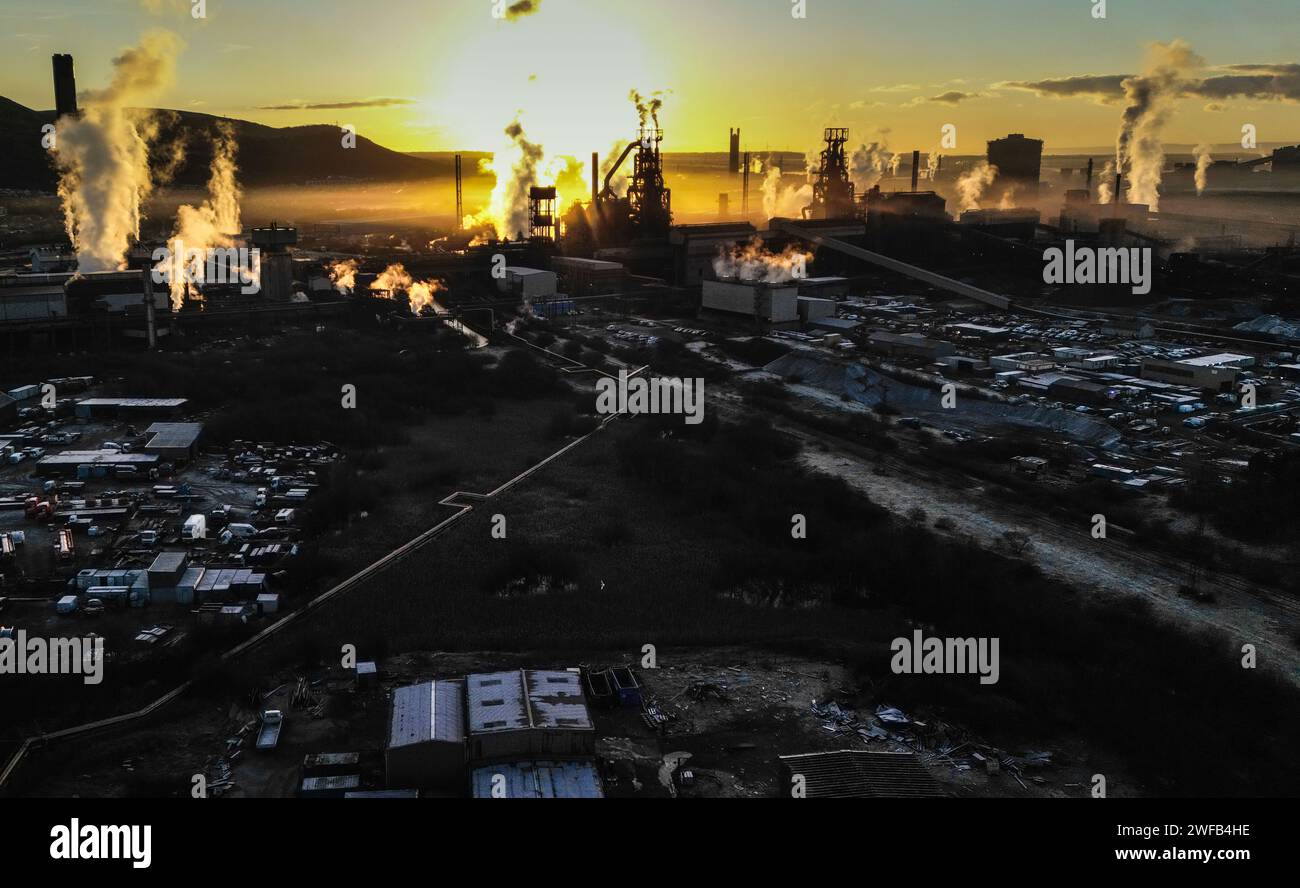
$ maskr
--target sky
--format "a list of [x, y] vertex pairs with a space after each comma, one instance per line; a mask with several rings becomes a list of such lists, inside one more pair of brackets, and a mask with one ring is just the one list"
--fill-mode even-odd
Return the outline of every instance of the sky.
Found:
[[1193, 77], [1206, 84], [1179, 100], [1164, 135], [1168, 143], [1237, 143], [1244, 125], [1255, 125], [1260, 142], [1300, 140], [1300, 0], [1107, 0], [1105, 19], [1094, 18], [1094, 0], [804, 0], [806, 18], [795, 18], [796, 0], [533, 0], [535, 11], [508, 19], [492, 16], [507, 0], [205, 0], [202, 20], [191, 13], [199, 0], [0, 0], [0, 94], [38, 110], [53, 107], [50, 54], [74, 54], [79, 90], [102, 88], [112, 76], [111, 60], [151, 29], [166, 28], [183, 42], [173, 81], [151, 104], [286, 126], [322, 123], [355, 126], [360, 134], [397, 151], [495, 150], [513, 119], [550, 152], [585, 156], [633, 135], [638, 121], [628, 92], [661, 93], [665, 151], [726, 151], [729, 127], [741, 127], [746, 150], [812, 150], [825, 126], [848, 126], [854, 143], [884, 139], [895, 150], [937, 148], [944, 125], [956, 126], [957, 144], [944, 153], [983, 153], [984, 141], [1017, 131], [1046, 140], [1048, 151], [1113, 145], [1123, 107], [1115, 76], [1140, 73], [1151, 43], [1183, 39], [1201, 60]]

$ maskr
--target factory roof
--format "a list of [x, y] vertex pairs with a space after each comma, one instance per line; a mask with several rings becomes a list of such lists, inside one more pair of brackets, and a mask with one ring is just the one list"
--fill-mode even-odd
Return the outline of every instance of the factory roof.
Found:
[[1207, 367], [1215, 367], [1250, 362], [1254, 360], [1251, 356], [1229, 353], [1217, 353], [1183, 360], [1178, 363], [1194, 366]]
[[836, 318], [822, 318], [812, 322], [811, 326], [839, 331], [850, 332], [855, 330], [862, 326], [860, 322]]
[[508, 266], [505, 270], [509, 273], [523, 276], [539, 274], [548, 274], [553, 273], [544, 269], [540, 269], [517, 266]]
[[394, 691], [389, 741], [389, 747], [401, 747], [434, 741], [439, 742], [462, 743], [465, 735], [465, 725], [462, 708], [463, 682], [446, 680], [429, 682], [399, 688]]
[[467, 680], [467, 700], [470, 734], [536, 729], [592, 730], [593, 726], [587, 708], [578, 673], [566, 671], [522, 670], [507, 672], [470, 675]]
[[187, 562], [188, 558], [185, 552], [160, 552], [149, 567], [149, 572], [164, 573], [174, 573], [182, 569]]
[[780, 756], [783, 767], [804, 777], [806, 797], [877, 798], [940, 797], [944, 794], [937, 783], [913, 753], [900, 753], [846, 750], [833, 752]]
[[147, 448], [188, 448], [193, 447], [203, 430], [203, 423], [174, 423], [161, 422], [152, 424], [145, 433], [152, 436], [146, 445]]
[[182, 398], [161, 399], [153, 398], [92, 398], [78, 401], [76, 406], [105, 407], [150, 408], [178, 408], [186, 405], [189, 400]]
[[505, 798], [603, 798], [603, 790], [594, 762], [585, 760], [560, 762], [532, 761], [498, 764], [473, 770], [471, 779], [473, 798], [493, 798], [493, 784], [497, 774], [505, 778]]
[[114, 451], [65, 451], [60, 453], [44, 456], [37, 462], [37, 466], [90, 465], [134, 465], [151, 466], [158, 462], [158, 456], [153, 454], [137, 453], [121, 453]]

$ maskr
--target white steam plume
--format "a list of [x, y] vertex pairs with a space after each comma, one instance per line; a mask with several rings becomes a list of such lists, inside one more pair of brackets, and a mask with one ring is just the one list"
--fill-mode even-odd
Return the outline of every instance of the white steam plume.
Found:
[[207, 257], [212, 249], [234, 247], [234, 238], [242, 229], [240, 206], [241, 191], [237, 179], [237, 145], [233, 123], [223, 120], [218, 123], [213, 143], [213, 156], [208, 184], [208, 198], [200, 206], [182, 205], [178, 208], [174, 233], [168, 244], [171, 256], [162, 269], [168, 277], [173, 310], [181, 310], [187, 296], [199, 296], [198, 286], [205, 282]]
[[721, 246], [713, 262], [713, 268], [717, 277], [764, 283], [784, 283], [805, 275], [807, 263], [812, 261], [813, 255], [792, 245], [788, 246], [779, 255], [769, 251], [758, 236], [754, 236], [744, 245], [733, 244], [730, 249]]
[[1152, 44], [1143, 74], [1125, 79], [1123, 83], [1126, 105], [1121, 121], [1116, 153], [1118, 170], [1127, 178], [1127, 202], [1149, 205], [1153, 211], [1158, 209], [1165, 156], [1162, 139], [1163, 131], [1183, 90], [1191, 84], [1195, 70], [1204, 65], [1203, 61], [1182, 39], [1169, 42]]
[[1213, 162], [1210, 146], [1205, 144], [1200, 144], [1195, 147], [1194, 152], [1196, 160], [1195, 175], [1195, 185], [1198, 196], [1202, 195], [1208, 186], [1208, 172]]
[[980, 209], [980, 204], [985, 192], [994, 182], [998, 174], [998, 168], [989, 164], [985, 161], [981, 161], [961, 175], [956, 184], [959, 201], [959, 210], [963, 212]]
[[127, 106], [146, 100], [169, 84], [181, 40], [169, 31], [157, 30], [146, 33], [138, 46], [129, 49], [113, 61], [114, 73], [110, 87], [83, 95], [81, 116], [63, 118], [57, 125], [54, 155], [60, 174], [59, 192], [65, 217], [65, 227], [76, 252], [80, 273], [123, 269], [130, 245], [139, 235], [142, 201], [154, 189], [149, 164], [149, 146], [157, 135], [156, 122]]
[[769, 166], [761, 187], [763, 210], [768, 219], [779, 217], [797, 218], [801, 217], [805, 208], [811, 205], [813, 198], [813, 186], [806, 183], [798, 186], [783, 186], [782, 181], [782, 172], [779, 167]]

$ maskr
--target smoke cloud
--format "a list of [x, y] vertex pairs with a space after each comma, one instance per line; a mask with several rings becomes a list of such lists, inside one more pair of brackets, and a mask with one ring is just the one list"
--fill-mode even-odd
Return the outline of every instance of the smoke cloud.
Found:
[[223, 120], [218, 123], [213, 142], [213, 157], [208, 184], [208, 198], [200, 206], [182, 205], [178, 208], [174, 234], [168, 244], [171, 256], [162, 269], [168, 277], [172, 308], [179, 311], [183, 306], [187, 295], [197, 297], [200, 285], [205, 282], [207, 257], [210, 249], [234, 247], [234, 239], [242, 230], [240, 204], [241, 192], [237, 179], [237, 145], [233, 123]]
[[879, 183], [887, 171], [894, 168], [895, 156], [883, 141], [860, 146], [853, 154], [850, 160], [850, 177], [858, 193], [864, 193]]
[[157, 138], [157, 122], [127, 107], [162, 90], [170, 81], [181, 42], [173, 33], [159, 30], [146, 33], [139, 44], [113, 60], [114, 76], [106, 90], [86, 92], [81, 101], [82, 113], [79, 117], [64, 117], [57, 125], [54, 157], [60, 172], [59, 194], [65, 216], [65, 227], [76, 252], [80, 273], [123, 269], [132, 240], [138, 239], [141, 219], [141, 204], [155, 186], [149, 167], [149, 146]]
[[1195, 185], [1198, 196], [1204, 193], [1208, 184], [1208, 172], [1213, 161], [1209, 146], [1205, 144], [1195, 146], [1194, 153], [1196, 159], [1195, 176]]
[[661, 92], [656, 92], [648, 97], [642, 96], [636, 89], [629, 91], [629, 99], [635, 104], [638, 114], [641, 128], [646, 128], [648, 120], [657, 130], [660, 126], [658, 114], [663, 104]]
[[469, 230], [490, 229], [499, 240], [526, 236], [529, 225], [528, 198], [530, 186], [553, 183], [565, 164], [558, 158], [548, 162], [543, 146], [527, 140], [521, 122], [516, 118], [503, 131], [510, 141], [489, 160], [482, 161], [483, 170], [494, 173], [496, 180], [487, 209], [465, 218], [464, 227]]
[[807, 183], [797, 186], [786, 186], [782, 184], [782, 170], [775, 166], [769, 166], [761, 187], [762, 199], [764, 212], [767, 218], [783, 217], [796, 218], [801, 217], [805, 208], [811, 205], [813, 198], [813, 187]]
[[390, 299], [399, 291], [406, 291], [412, 314], [419, 314], [423, 308], [431, 308], [441, 314], [445, 311], [436, 300], [435, 295], [446, 290], [446, 285], [440, 280], [415, 281], [401, 263], [389, 266], [370, 286], [371, 291]]
[[349, 259], [333, 263], [329, 271], [330, 279], [336, 291], [343, 295], [350, 295], [355, 291], [356, 277], [359, 267], [357, 260]]
[[505, 13], [505, 18], [509, 21], [515, 21], [519, 19], [533, 14], [539, 11], [542, 0], [519, 0], [506, 8]]
[[1126, 104], [1122, 117], [1116, 148], [1117, 167], [1126, 177], [1128, 202], [1148, 205], [1155, 211], [1159, 205], [1159, 193], [1165, 157], [1162, 135], [1182, 91], [1190, 84], [1192, 71], [1203, 65], [1203, 61], [1182, 39], [1167, 43], [1152, 44], [1144, 74], [1124, 80]]
[[744, 245], [733, 244], [730, 249], [721, 246], [713, 262], [713, 269], [718, 278], [775, 284], [788, 282], [796, 278], [805, 276], [807, 264], [813, 260], [813, 254], [788, 245], [779, 255], [769, 251], [758, 236], [754, 236]]
[[974, 210], [979, 210], [984, 194], [997, 178], [998, 168], [989, 164], [985, 161], [980, 161], [977, 165], [963, 173], [959, 178], [956, 184], [959, 201], [959, 210], [963, 212]]

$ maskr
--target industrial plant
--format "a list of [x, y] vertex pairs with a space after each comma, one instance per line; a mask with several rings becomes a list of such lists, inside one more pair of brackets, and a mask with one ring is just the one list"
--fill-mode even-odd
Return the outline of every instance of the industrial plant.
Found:
[[[1291, 714], [1300, 701], [1300, 143], [1294, 64], [1261, 61], [1183, 18], [1082, 21], [1120, 42], [1067, 41], [1036, 20], [992, 26], [960, 4], [921, 0], [944, 26], [933, 49], [968, 59], [965, 78], [905, 50], [905, 14], [820, 3], [803, 25], [816, 39], [777, 37], [754, 8], [723, 0], [730, 42], [752, 58], [801, 53], [760, 75], [733, 58], [667, 62], [659, 37], [700, 38], [708, 23], [651, 25], [613, 9], [546, 2], [497, 3], [484, 21], [447, 9], [373, 13], [396, 30], [352, 72], [253, 36], [216, 50], [169, 4], [139, 4], [100, 41], [27, 35], [33, 50], [3, 62], [0, 145], [14, 148], [0, 191], [0, 693], [0, 799], [594, 798], [1154, 798], [1166, 823], [1225, 821], [1192, 800], [1288, 797], [1300, 790]], [[1136, 846], [1103, 811], [1055, 821], [1034, 809], [993, 826], [1068, 854], [1070, 829], [1104, 854]], [[37, 644], [87, 644], [100, 681], [44, 668]], [[1152, 837], [1207, 853], [1257, 847], [1240, 832]], [[630, 383], [699, 396], [611, 406], [599, 395]], [[1046, 74], [1016, 47], [1083, 54], [1076, 75]], [[224, 6], [218, 13], [268, 32], [300, 23], [278, 8], [257, 17]], [[312, 12], [360, 42], [381, 26], [323, 8]], [[438, 29], [440, 53], [427, 65], [409, 35]], [[1190, 35], [1139, 43], [1159, 23]]]

